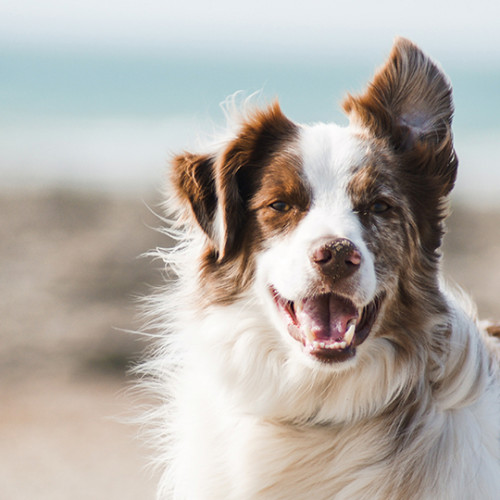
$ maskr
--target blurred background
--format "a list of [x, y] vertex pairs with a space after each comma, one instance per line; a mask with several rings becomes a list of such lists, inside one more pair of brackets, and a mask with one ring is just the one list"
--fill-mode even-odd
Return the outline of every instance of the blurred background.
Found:
[[454, 85], [456, 148], [461, 161], [445, 249], [444, 271], [476, 298], [481, 316], [500, 318], [500, 169], [498, 163], [500, 92], [500, 4], [486, 0], [448, 2], [387, 0], [358, 2], [259, 0], [246, 4], [232, 0], [138, 1], [17, 0], [0, 4], [0, 499], [153, 499], [154, 475], [147, 467], [147, 451], [135, 437], [138, 429], [123, 422], [141, 405], [128, 389], [132, 380], [126, 371], [139, 357], [147, 342], [130, 332], [140, 329], [135, 299], [162, 282], [160, 263], [137, 257], [151, 248], [170, 244], [154, 229], [161, 224], [155, 215], [169, 157], [174, 152], [191, 147], [225, 123], [218, 104], [235, 91], [260, 92], [262, 102], [278, 97], [285, 114], [299, 122], [334, 121], [346, 123], [338, 105], [346, 91], [359, 92], [384, 60], [396, 34], [410, 38], [442, 64]]

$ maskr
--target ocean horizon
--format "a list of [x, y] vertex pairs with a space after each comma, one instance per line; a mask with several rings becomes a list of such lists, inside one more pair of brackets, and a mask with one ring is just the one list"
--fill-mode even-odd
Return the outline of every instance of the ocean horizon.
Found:
[[[342, 125], [348, 123], [339, 106], [344, 95], [362, 91], [383, 59], [376, 61], [358, 56], [352, 59], [335, 57], [292, 60], [218, 54], [207, 55], [185, 54], [126, 54], [70, 52], [29, 49], [17, 50], [2, 48], [0, 53], [0, 183], [5, 188], [28, 186], [66, 187], [112, 191], [144, 191], [160, 188], [170, 155], [180, 150], [192, 148], [224, 127], [224, 116], [219, 104], [239, 90], [244, 95], [258, 94], [256, 102], [265, 103], [278, 99], [283, 110], [291, 119], [302, 122], [334, 121]], [[460, 63], [440, 61], [454, 88], [455, 113], [454, 124], [455, 143], [460, 163], [457, 196], [489, 203], [500, 203], [500, 169], [496, 164], [496, 146], [500, 141], [500, 126], [496, 120], [500, 105], [500, 63], [492, 66], [472, 61]]]

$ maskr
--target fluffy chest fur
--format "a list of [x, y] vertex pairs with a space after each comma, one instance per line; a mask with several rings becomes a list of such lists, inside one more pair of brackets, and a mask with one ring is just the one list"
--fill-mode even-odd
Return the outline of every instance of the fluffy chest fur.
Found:
[[422, 52], [408, 41], [398, 40], [386, 65], [378, 72], [365, 95], [345, 99], [344, 107], [350, 118], [350, 126], [294, 124], [284, 116], [277, 105], [246, 116], [232, 138], [207, 154], [183, 154], [173, 160], [171, 205], [180, 223], [178, 248], [160, 254], [178, 274], [177, 284], [152, 302], [161, 341], [156, 356], [144, 365], [162, 402], [157, 410], [159, 461], [164, 471], [159, 490], [159, 498], [192, 499], [471, 499], [495, 499], [500, 491], [500, 390], [498, 378], [498, 345], [477, 326], [474, 316], [440, 283], [439, 262], [447, 196], [454, 185], [457, 163], [451, 137], [452, 93], [444, 75]]

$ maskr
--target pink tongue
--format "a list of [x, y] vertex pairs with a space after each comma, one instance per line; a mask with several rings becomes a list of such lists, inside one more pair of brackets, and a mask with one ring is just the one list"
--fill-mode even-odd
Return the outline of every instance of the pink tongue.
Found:
[[330, 294], [326, 294], [313, 298], [305, 299], [301, 308], [297, 308], [296, 315], [300, 327], [303, 332], [310, 332], [316, 340], [332, 340], [340, 343], [344, 338], [345, 333], [347, 329], [347, 323], [351, 320], [357, 318], [358, 314], [356, 309], [352, 302]]

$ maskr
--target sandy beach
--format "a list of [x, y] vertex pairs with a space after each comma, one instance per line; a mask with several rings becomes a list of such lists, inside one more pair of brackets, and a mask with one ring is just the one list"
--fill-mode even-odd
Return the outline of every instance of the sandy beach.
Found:
[[[169, 245], [168, 238], [152, 230], [160, 224], [147, 206], [156, 207], [155, 196], [145, 201], [102, 194], [60, 191], [5, 192], [0, 197], [0, 392], [2, 404], [0, 420], [0, 496], [11, 500], [146, 499], [154, 497], [154, 477], [147, 467], [147, 450], [136, 438], [138, 429], [122, 422], [139, 405], [127, 390], [132, 382], [126, 371], [139, 357], [147, 343], [138, 336], [125, 332], [139, 329], [134, 297], [146, 294], [149, 287], [161, 283], [160, 263], [137, 257], [152, 247]], [[481, 317], [500, 318], [500, 211], [454, 205], [444, 248], [444, 269], [446, 274], [474, 297]]]
[[125, 331], [137, 329], [135, 297], [142, 295], [160, 279], [159, 264], [137, 257], [152, 247], [168, 244], [163, 237], [150, 228], [159, 225], [145, 203], [122, 198], [60, 191], [48, 193], [4, 193], [0, 198], [0, 318], [0, 395], [2, 403], [0, 422], [0, 497], [13, 500], [114, 499], [146, 499], [154, 497], [154, 480], [148, 467], [147, 451], [136, 438], [138, 429], [123, 422], [132, 415], [138, 403], [127, 389], [131, 384], [126, 371], [146, 346], [142, 339]]

